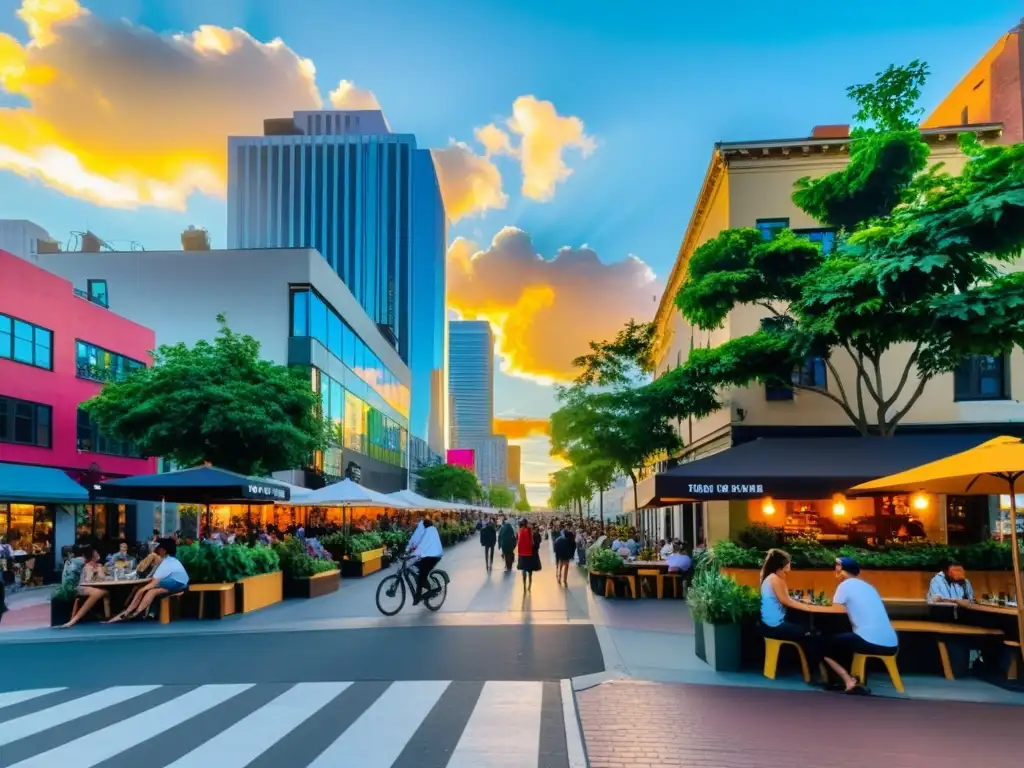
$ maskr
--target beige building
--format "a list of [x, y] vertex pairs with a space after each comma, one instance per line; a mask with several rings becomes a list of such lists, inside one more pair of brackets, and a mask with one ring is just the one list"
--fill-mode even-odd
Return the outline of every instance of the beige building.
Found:
[[[757, 331], [769, 313], [758, 306], [737, 306], [720, 329], [708, 332], [690, 326], [673, 303], [695, 248], [729, 228], [758, 228], [769, 238], [773, 229], [788, 227], [830, 249], [836, 235], [798, 209], [791, 198], [796, 179], [823, 175], [841, 169], [848, 160], [848, 126], [822, 126], [806, 138], [717, 144], [657, 313], [657, 374], [683, 364], [692, 348], [716, 345]], [[772, 500], [756, 490], [762, 486], [753, 481], [740, 497], [642, 510], [632, 518], [657, 537], [672, 536], [699, 543], [727, 537], [754, 520], [799, 529], [813, 518], [825, 526], [836, 511], [837, 524], [882, 514], [916, 519], [930, 539], [943, 540], [992, 523], [985, 498], [950, 501], [956, 509], [947, 516], [947, 499], [888, 499], [886, 511], [875, 510], [875, 500], [841, 498]], [[725, 407], [708, 417], [680, 422], [677, 426], [686, 447], [679, 463], [701, 459], [755, 440], [853, 436], [857, 434], [839, 405], [818, 394], [796, 390], [770, 391], [759, 385], [724, 392]], [[980, 359], [965, 365], [962, 372], [934, 377], [900, 423], [900, 435], [951, 433], [999, 434], [1024, 428], [1024, 354], [1017, 348], [1005, 359]], [[934, 161], [944, 162], [948, 170], [956, 173], [965, 161], [957, 146], [957, 133], [966, 128], [924, 128]], [[809, 383], [837, 392], [836, 376], [851, 393], [856, 369], [844, 351], [832, 356], [834, 374], [821, 363], [803, 374], [818, 379]], [[883, 357], [883, 374], [892, 392], [909, 357], [910, 347], [892, 349]], [[653, 475], [641, 483], [640, 503], [671, 503], [672, 499], [657, 499]], [[1000, 141], [1001, 125], [989, 124], [969, 127], [985, 141]], [[907, 387], [894, 412], [905, 406], [913, 387]], [[626, 512], [633, 511], [632, 494], [626, 494]]]

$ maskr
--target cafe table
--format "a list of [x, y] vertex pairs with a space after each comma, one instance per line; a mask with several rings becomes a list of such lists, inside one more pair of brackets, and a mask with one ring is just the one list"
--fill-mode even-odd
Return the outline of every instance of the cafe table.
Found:
[[667, 561], [655, 561], [634, 560], [624, 562], [622, 572], [637, 579], [638, 598], [642, 593], [642, 578], [655, 578], [654, 574], [641, 577], [638, 571], [657, 571], [657, 582], [659, 587], [658, 592], [660, 597], [661, 589], [662, 577], [668, 574], [669, 567]]
[[88, 587], [92, 587], [106, 590], [112, 593], [111, 599], [113, 611], [118, 612], [126, 606], [131, 595], [131, 589], [147, 583], [151, 579], [132, 578], [134, 579], [107, 579], [89, 582], [83, 582], [81, 586]]

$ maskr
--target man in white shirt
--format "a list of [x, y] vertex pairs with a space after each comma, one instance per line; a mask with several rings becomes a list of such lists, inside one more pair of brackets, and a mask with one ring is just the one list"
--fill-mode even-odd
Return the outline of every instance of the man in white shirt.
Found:
[[674, 545], [672, 541], [666, 540], [662, 540], [661, 543], [660, 554], [663, 559], [667, 559], [674, 551]]
[[121, 614], [111, 619], [107, 624], [146, 616], [153, 602], [158, 598], [180, 593], [185, 591], [189, 582], [188, 574], [176, 556], [176, 543], [171, 539], [162, 539], [155, 552], [161, 560], [148, 584], [139, 589], [130, 603]]
[[419, 558], [416, 562], [418, 572], [416, 593], [413, 597], [413, 605], [419, 604], [428, 586], [428, 577], [431, 571], [443, 557], [443, 547], [437, 530], [432, 521], [427, 519], [422, 522], [423, 528], [422, 532], [415, 544], [410, 540], [411, 553]]
[[411, 554], [419, 542], [423, 535], [424, 529], [424, 519], [421, 518], [409, 540], [407, 545], [407, 549]]
[[673, 552], [666, 559], [669, 573], [686, 573], [692, 569], [692, 561], [691, 557], [683, 552], [682, 546], [677, 542], [673, 547]]
[[930, 583], [927, 597], [928, 603], [955, 603], [970, 602], [974, 600], [973, 588], [966, 576], [963, 567], [958, 563], [951, 561], [944, 565], [943, 569], [933, 577]]

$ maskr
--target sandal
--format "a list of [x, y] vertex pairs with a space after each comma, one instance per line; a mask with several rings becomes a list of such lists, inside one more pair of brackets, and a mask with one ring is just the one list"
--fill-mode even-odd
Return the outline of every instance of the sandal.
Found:
[[870, 690], [862, 685], [858, 684], [849, 689], [846, 689], [842, 692], [847, 695], [856, 696], [870, 696], [871, 694]]

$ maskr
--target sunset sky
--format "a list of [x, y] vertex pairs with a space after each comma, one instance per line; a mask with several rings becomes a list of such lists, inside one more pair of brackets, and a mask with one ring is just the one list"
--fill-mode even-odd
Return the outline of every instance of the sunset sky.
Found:
[[523, 446], [523, 477], [535, 506], [547, 500], [547, 475], [553, 470], [543, 421], [554, 407], [553, 384], [571, 377], [570, 362], [591, 339], [609, 337], [629, 318], [650, 319], [678, 247], [715, 141], [804, 136], [814, 124], [848, 122], [851, 111], [843, 90], [891, 64], [924, 58], [934, 71], [923, 102], [934, 104], [1023, 13], [1019, 0], [996, 0], [976, 5], [930, 0], [804, 3], [736, 1], [720, 6], [652, 0], [646, 3], [514, 0], [375, 0], [215, 0], [0, 0], [0, 218], [31, 218], [65, 243], [71, 231], [90, 229], [114, 245], [143, 244], [147, 249], [177, 248], [179, 231], [191, 224], [209, 229], [215, 248], [226, 245], [224, 188], [226, 135], [261, 133], [262, 118], [310, 108], [381, 105], [394, 131], [414, 133], [422, 146], [432, 148], [453, 226], [449, 258], [449, 303], [462, 317], [490, 319], [496, 333], [500, 363], [495, 399], [498, 424]]

